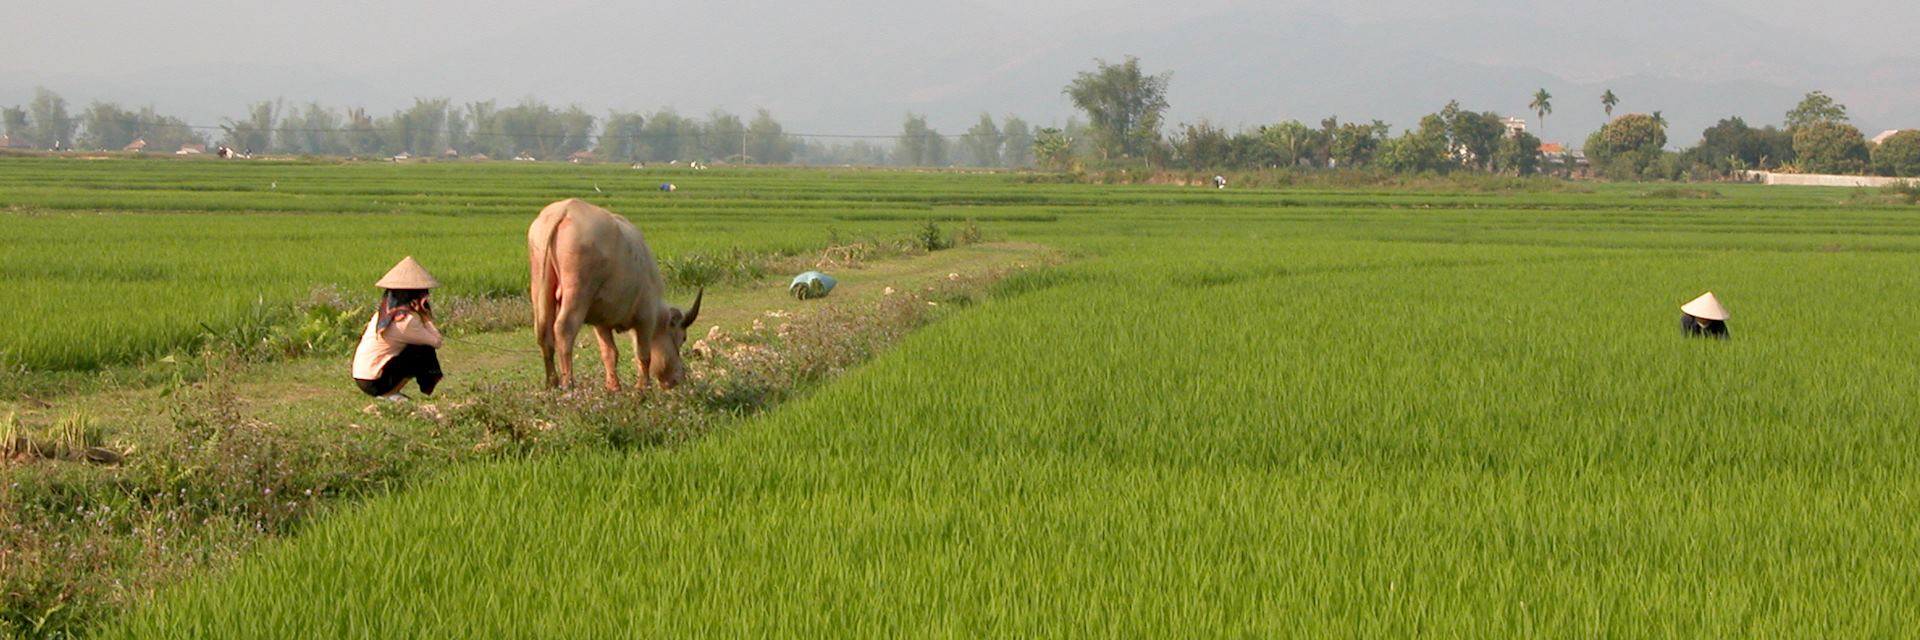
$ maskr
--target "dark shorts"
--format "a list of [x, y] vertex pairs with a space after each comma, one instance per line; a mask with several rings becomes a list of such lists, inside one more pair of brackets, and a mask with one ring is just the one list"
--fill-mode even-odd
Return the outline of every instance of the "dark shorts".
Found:
[[435, 348], [423, 345], [409, 345], [386, 364], [379, 378], [372, 380], [354, 379], [359, 388], [369, 396], [382, 396], [396, 391], [410, 379], [417, 379], [422, 394], [432, 395], [434, 388], [443, 377]]

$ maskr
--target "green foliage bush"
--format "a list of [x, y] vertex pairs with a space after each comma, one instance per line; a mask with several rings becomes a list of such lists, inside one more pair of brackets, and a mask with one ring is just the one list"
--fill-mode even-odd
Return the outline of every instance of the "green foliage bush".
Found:
[[953, 247], [953, 243], [937, 223], [932, 220], [927, 220], [918, 230], [915, 237], [919, 247], [925, 251], [930, 252], [942, 250]]
[[1913, 177], [1920, 176], [1920, 130], [1908, 129], [1895, 134], [1873, 148], [1872, 157], [1874, 168], [1879, 175], [1897, 177]]
[[1870, 159], [1866, 139], [1856, 127], [1848, 124], [1821, 121], [1796, 129], [1793, 134], [1796, 163], [1802, 172], [1820, 174], [1861, 174], [1866, 172]]
[[1627, 114], [1616, 118], [1588, 137], [1584, 148], [1589, 160], [1601, 175], [1614, 180], [1664, 179], [1671, 172], [1671, 167], [1662, 166], [1666, 154], [1662, 149], [1667, 141], [1664, 124], [1648, 114]]

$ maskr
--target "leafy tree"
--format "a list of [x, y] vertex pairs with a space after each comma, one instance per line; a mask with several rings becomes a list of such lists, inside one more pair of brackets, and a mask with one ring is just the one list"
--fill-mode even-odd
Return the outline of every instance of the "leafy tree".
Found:
[[542, 102], [529, 98], [518, 105], [499, 110], [495, 117], [499, 134], [505, 137], [514, 153], [529, 153], [539, 159], [557, 159], [573, 151], [588, 148], [594, 118], [576, 106], [563, 113]]
[[1798, 105], [1786, 113], [1786, 125], [1788, 130], [1795, 131], [1820, 123], [1847, 124], [1849, 120], [1846, 107], [1820, 91], [1814, 91], [1807, 94]]
[[1408, 130], [1398, 137], [1384, 142], [1378, 160], [1379, 166], [1397, 173], [1419, 173], [1430, 172], [1443, 173], [1457, 165], [1451, 162], [1443, 126], [1437, 116], [1430, 115], [1423, 119], [1423, 125], [1418, 131]]
[[1873, 148], [1872, 157], [1875, 170], [1882, 176], [1901, 177], [1920, 177], [1920, 130], [1910, 129], [1898, 132]]
[[1590, 156], [1596, 153], [1603, 156], [1636, 151], [1663, 148], [1667, 139], [1662, 125], [1648, 114], [1626, 114], [1604, 125], [1589, 141], [1587, 152]]
[[500, 128], [497, 108], [494, 102], [490, 101], [468, 103], [465, 108], [469, 128], [473, 136], [470, 148], [458, 150], [465, 154], [480, 153], [503, 159], [512, 156], [511, 142]]
[[1530, 176], [1538, 173], [1541, 163], [1541, 139], [1527, 132], [1521, 132], [1515, 135], [1503, 137], [1495, 156], [1497, 171], [1510, 172], [1520, 176]]
[[1617, 179], [1640, 179], [1663, 160], [1663, 148], [1667, 140], [1663, 125], [1649, 114], [1627, 114], [1613, 120], [1589, 137], [1586, 143], [1586, 154], [1594, 166], [1610, 177]]
[[66, 100], [57, 94], [42, 87], [36, 87], [35, 96], [28, 108], [33, 134], [31, 139], [38, 146], [59, 149], [72, 148], [73, 136], [78, 125], [68, 113]]
[[645, 146], [642, 142], [645, 135], [645, 119], [641, 114], [613, 111], [609, 113], [602, 135], [599, 138], [599, 154], [609, 159], [631, 162], [644, 160]]
[[1750, 169], [1770, 169], [1794, 160], [1791, 134], [1771, 126], [1758, 129], [1751, 127], [1740, 118], [1732, 117], [1720, 121], [1702, 132], [1702, 142], [1687, 152], [1692, 162], [1707, 166], [1723, 174]]
[[1541, 133], [1544, 134], [1544, 125], [1545, 117], [1552, 113], [1551, 96], [1544, 88], [1540, 88], [1533, 96], [1532, 100], [1529, 104], [1529, 108], [1535, 111], [1541, 123]]
[[17, 142], [24, 141], [31, 143], [34, 134], [27, 111], [23, 108], [15, 106], [0, 108], [0, 124], [4, 125], [4, 133], [12, 140]]
[[[745, 146], [746, 127], [739, 117], [720, 109], [715, 109], [709, 113], [706, 123], [702, 127], [700, 137], [701, 144], [700, 148], [707, 159], [724, 161], [741, 153]], [[744, 162], [744, 158], [737, 160]]]
[[224, 119], [221, 127], [224, 132], [222, 143], [236, 151], [248, 153], [270, 150], [272, 141], [272, 134], [276, 124], [279, 104], [263, 101], [249, 106], [248, 115], [245, 119], [237, 121], [230, 118]]
[[298, 154], [342, 154], [345, 149], [338, 132], [341, 122], [339, 115], [316, 101], [310, 103], [300, 110], [288, 110], [280, 119], [279, 127], [273, 138], [274, 151]]
[[465, 110], [449, 105], [445, 111], [446, 130], [445, 147], [442, 151], [449, 149], [457, 153], [466, 153], [472, 145], [472, 125]]
[[1364, 167], [1372, 163], [1381, 146], [1388, 138], [1389, 127], [1383, 121], [1375, 120], [1370, 124], [1349, 123], [1341, 126], [1334, 132], [1331, 153], [1333, 159], [1339, 167], [1348, 168]]
[[345, 118], [345, 130], [342, 134], [348, 153], [354, 155], [369, 155], [379, 153], [384, 150], [381, 133], [374, 120], [363, 108], [354, 107], [347, 110]]
[[1612, 118], [1611, 114], [1614, 108], [1619, 102], [1617, 96], [1610, 89], [1606, 89], [1601, 98], [1604, 112], [1609, 119]]
[[1033, 166], [1034, 160], [1033, 146], [1034, 138], [1028, 123], [1014, 115], [1009, 114], [1002, 120], [1001, 131], [1003, 144], [1002, 159], [1004, 166], [1011, 168], [1025, 168]]
[[1063, 133], [1072, 143], [1072, 155], [1080, 157], [1090, 157], [1099, 152], [1097, 137], [1089, 125], [1079, 120], [1077, 116], [1069, 116], [1061, 129]]
[[1266, 143], [1263, 130], [1237, 132], [1229, 141], [1229, 166], [1243, 168], [1267, 168], [1280, 166], [1281, 163], [1277, 152]]
[[1506, 128], [1501, 116], [1492, 112], [1476, 113], [1462, 109], [1457, 101], [1450, 101], [1438, 115], [1445, 131], [1451, 153], [1460, 164], [1481, 169], [1490, 169]]
[[676, 160], [692, 159], [698, 153], [699, 123], [683, 116], [670, 109], [663, 109], [656, 112], [646, 119], [643, 127], [644, 135], [640, 141], [643, 146], [642, 158], [650, 162], [670, 162]]
[[946, 140], [939, 132], [929, 126], [924, 116], [909, 113], [903, 123], [902, 132], [898, 138], [895, 157], [897, 163], [907, 166], [941, 166], [947, 164]]
[[995, 123], [990, 114], [983, 112], [975, 125], [969, 129], [963, 140], [969, 163], [974, 166], [990, 167], [1002, 165], [1001, 152], [1003, 141], [1003, 133]]
[[560, 138], [557, 155], [563, 155], [571, 152], [592, 149], [598, 119], [577, 105], [572, 105], [562, 112], [556, 112], [554, 117], [557, 121], [557, 127], [560, 132]]
[[1177, 158], [1182, 161], [1190, 168], [1197, 170], [1209, 170], [1227, 166], [1230, 160], [1231, 148], [1231, 137], [1222, 129], [1205, 121], [1195, 124], [1184, 125], [1176, 136], [1173, 144]]
[[81, 149], [120, 150], [138, 138], [139, 125], [138, 114], [130, 112], [113, 103], [104, 103], [96, 101], [80, 114], [82, 129], [76, 141]]
[[791, 162], [793, 156], [792, 141], [784, 132], [783, 128], [771, 115], [767, 109], [761, 108], [756, 111], [755, 117], [748, 127], [749, 145], [749, 154], [755, 161], [765, 164], [785, 164]]
[[446, 147], [447, 133], [447, 115], [451, 101], [445, 98], [433, 99], [416, 99], [412, 107], [395, 113], [389, 121], [389, 130], [386, 137], [388, 143], [395, 151], [403, 151], [413, 156], [432, 157]]
[[1793, 130], [1793, 144], [1797, 165], [1804, 172], [1813, 173], [1861, 174], [1866, 171], [1870, 162], [1870, 157], [1865, 138], [1858, 129], [1849, 124], [1827, 121], [1816, 121]]
[[1261, 137], [1264, 142], [1275, 154], [1278, 166], [1297, 166], [1303, 158], [1310, 156], [1313, 145], [1314, 132], [1305, 124], [1297, 120], [1291, 120], [1261, 128]]
[[1333, 154], [1334, 138], [1339, 126], [1338, 116], [1330, 116], [1320, 121], [1320, 128], [1314, 132], [1310, 139], [1314, 166], [1324, 168], [1333, 168]]
[[1060, 128], [1046, 127], [1036, 131], [1033, 140], [1033, 155], [1040, 166], [1052, 171], [1066, 171], [1073, 167], [1073, 151], [1075, 144], [1075, 139]]
[[1166, 95], [1172, 72], [1149, 76], [1142, 72], [1137, 58], [1129, 55], [1121, 64], [1111, 64], [1096, 58], [1096, 71], [1082, 71], [1063, 91], [1079, 109], [1087, 114], [1102, 157], [1144, 157], [1159, 142], [1161, 117], [1168, 106]]
[[272, 136], [273, 145], [268, 150], [274, 153], [297, 154], [311, 153], [302, 149], [301, 132], [307, 127], [303, 111], [297, 106], [284, 111], [279, 118]]
[[148, 148], [165, 153], [177, 149], [186, 144], [206, 144], [206, 139], [182, 118], [158, 114], [152, 106], [142, 108], [136, 117], [140, 125], [135, 136], [148, 142]]
[[803, 162], [811, 164], [861, 166], [877, 166], [890, 164], [890, 155], [886, 147], [864, 140], [857, 140], [852, 142], [812, 143], [802, 142], [796, 150], [796, 154]]

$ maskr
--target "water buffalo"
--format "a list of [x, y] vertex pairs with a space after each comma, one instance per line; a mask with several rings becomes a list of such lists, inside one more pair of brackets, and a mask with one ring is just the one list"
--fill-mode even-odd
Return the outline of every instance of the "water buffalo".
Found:
[[[571, 386], [573, 344], [582, 325], [593, 325], [604, 365], [606, 387], [618, 390], [616, 332], [631, 331], [639, 375], [637, 386], [645, 389], [649, 373], [664, 388], [670, 389], [684, 379], [686, 372], [680, 353], [688, 328], [698, 319], [704, 290], [685, 312], [665, 302], [665, 282], [640, 231], [625, 218], [578, 199], [568, 199], [545, 206], [527, 231], [534, 327], [545, 367], [547, 386]], [[558, 375], [555, 366], [556, 345], [559, 355]]]

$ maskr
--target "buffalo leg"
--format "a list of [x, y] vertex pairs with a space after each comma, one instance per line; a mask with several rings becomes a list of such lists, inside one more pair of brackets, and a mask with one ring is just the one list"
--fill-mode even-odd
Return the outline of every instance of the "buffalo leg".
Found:
[[620, 387], [617, 373], [618, 351], [613, 330], [607, 327], [595, 326], [594, 328], [603, 365], [606, 388], [610, 391], [618, 391]]
[[638, 372], [637, 388], [643, 391], [649, 387], [650, 348], [642, 341], [642, 332], [639, 328], [631, 332], [635, 366]]
[[563, 296], [561, 305], [555, 319], [555, 340], [558, 350], [558, 364], [560, 371], [560, 382], [562, 387], [571, 387], [573, 379], [573, 351], [578, 333], [584, 322], [587, 309], [584, 302], [578, 301], [578, 297], [568, 292]]
[[555, 329], [552, 323], [536, 323], [535, 331], [544, 366], [546, 388], [554, 388], [558, 383], [555, 367]]

